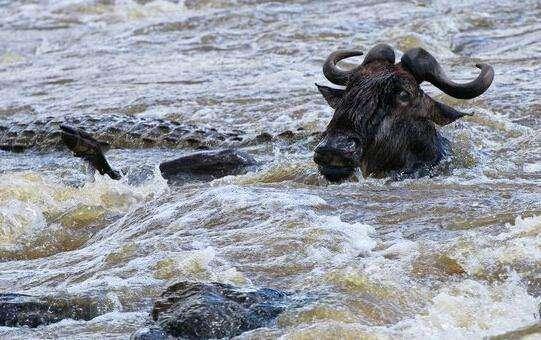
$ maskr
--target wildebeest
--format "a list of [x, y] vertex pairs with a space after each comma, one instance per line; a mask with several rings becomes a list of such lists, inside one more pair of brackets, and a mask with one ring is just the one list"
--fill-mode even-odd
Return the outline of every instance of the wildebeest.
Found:
[[444, 126], [466, 115], [444, 104], [434, 100], [424, 93], [419, 84], [426, 80], [453, 98], [468, 99], [474, 98], [485, 92], [492, 83], [494, 76], [493, 68], [486, 64], [476, 64], [481, 71], [478, 77], [469, 83], [459, 84], [449, 80], [435, 58], [423, 48], [414, 48], [405, 52], [400, 62], [395, 64], [395, 53], [389, 45], [381, 44], [372, 48], [359, 66], [349, 71], [345, 71], [337, 67], [337, 62], [343, 59], [364, 54], [355, 50], [341, 50], [330, 54], [323, 66], [323, 73], [330, 82], [346, 87], [341, 89], [317, 85], [320, 92], [335, 112], [323, 135], [322, 139], [315, 149], [314, 158], [321, 174], [331, 181], [336, 182], [346, 179], [359, 167], [365, 177], [393, 177], [397, 178], [426, 176], [431, 173], [431, 169], [443, 159], [448, 158], [452, 152], [449, 141], [438, 132], [435, 125]]

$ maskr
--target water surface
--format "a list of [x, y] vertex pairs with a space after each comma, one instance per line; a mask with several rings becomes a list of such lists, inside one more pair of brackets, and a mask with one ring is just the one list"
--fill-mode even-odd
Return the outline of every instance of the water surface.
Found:
[[[311, 142], [302, 140], [292, 145], [277, 143], [255, 147], [253, 152], [265, 165], [259, 170], [210, 182], [170, 186], [157, 174], [139, 186], [100, 177], [86, 184], [85, 166], [64, 151], [15, 154], [0, 151], [0, 291], [40, 295], [63, 294], [104, 296], [111, 311], [90, 321], [66, 321], [38, 328], [0, 328], [0, 338], [126, 338], [144, 323], [154, 300], [168, 285], [181, 280], [226, 282], [245, 287], [269, 287], [302, 293], [317, 293], [317, 301], [280, 315], [275, 325], [243, 334], [239, 338], [431, 338], [466, 338], [496, 335], [538, 323], [541, 291], [541, 153], [539, 124], [541, 120], [541, 7], [539, 1], [307, 1], [194, 1], [34, 1], [0, 1], [0, 120], [27, 120], [70, 114], [148, 116], [228, 129], [275, 133], [287, 130], [322, 131], [333, 113], [318, 94], [313, 82], [325, 83], [320, 66], [329, 53], [342, 47], [365, 50], [382, 41], [402, 51], [419, 45], [434, 53], [456, 81], [468, 81], [478, 72], [472, 65], [481, 60], [495, 66], [495, 82], [483, 96], [467, 102], [448, 98], [430, 85], [424, 86], [433, 97], [475, 114], [442, 129], [457, 151], [451, 175], [398, 182], [357, 178], [341, 185], [331, 185], [319, 176], [312, 158]], [[147, 168], [191, 150], [154, 148], [143, 150], [113, 150], [107, 155], [117, 168]]]

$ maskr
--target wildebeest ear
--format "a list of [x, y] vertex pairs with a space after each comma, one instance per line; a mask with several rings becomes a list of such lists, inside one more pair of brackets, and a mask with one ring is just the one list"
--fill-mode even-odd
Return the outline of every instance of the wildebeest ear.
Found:
[[451, 123], [460, 118], [473, 115], [472, 113], [461, 112], [447, 105], [434, 100], [425, 94], [425, 98], [428, 102], [429, 109], [427, 118], [431, 120], [435, 123], [441, 126], [444, 126]]
[[333, 88], [316, 84], [315, 84], [317, 87], [319, 91], [323, 96], [329, 105], [334, 109], [336, 109], [343, 96], [345, 92], [344, 90], [340, 89]]

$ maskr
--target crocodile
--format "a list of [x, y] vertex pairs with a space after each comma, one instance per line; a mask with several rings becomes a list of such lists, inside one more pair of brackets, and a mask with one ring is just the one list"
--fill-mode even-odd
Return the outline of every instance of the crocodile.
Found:
[[126, 149], [149, 148], [157, 147], [162, 148], [175, 148], [201, 150], [243, 147], [281, 140], [291, 142], [302, 140], [319, 134], [309, 132], [301, 128], [294, 131], [285, 131], [275, 134], [267, 132], [253, 132], [236, 129], [224, 130], [206, 126], [182, 123], [175, 120], [151, 117], [138, 117], [123, 115], [71, 115], [59, 117], [45, 117], [32, 120], [14, 119], [0, 121], [0, 150], [15, 152], [23, 152], [29, 150], [44, 152], [65, 149], [61, 136], [60, 124], [72, 126], [91, 135], [102, 144], [104, 148]]
[[77, 157], [87, 162], [92, 169], [115, 180], [122, 178], [122, 171], [115, 170], [108, 162], [104, 154], [111, 148], [120, 149], [157, 148], [182, 149], [194, 151], [177, 158], [160, 164], [161, 175], [166, 179], [175, 182], [196, 179], [207, 180], [228, 175], [242, 174], [258, 165], [250, 154], [241, 150], [246, 147], [279, 141], [289, 144], [299, 141], [306, 143], [315, 142], [319, 133], [310, 132], [300, 128], [295, 131], [285, 131], [277, 134], [248, 132], [237, 129], [221, 130], [211, 127], [181, 123], [173, 120], [150, 117], [137, 117], [122, 115], [71, 115], [62, 117], [47, 117], [30, 121], [12, 119], [8, 122], [0, 122], [0, 150], [12, 152], [24, 152], [28, 150], [43, 152], [68, 149]]

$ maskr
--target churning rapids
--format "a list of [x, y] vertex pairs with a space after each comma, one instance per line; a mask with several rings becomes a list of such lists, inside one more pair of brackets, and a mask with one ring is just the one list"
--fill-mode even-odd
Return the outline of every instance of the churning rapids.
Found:
[[159, 118], [220, 129], [273, 134], [288, 131], [322, 132], [333, 114], [313, 84], [326, 84], [320, 68], [328, 53], [341, 48], [367, 49], [382, 41], [401, 51], [420, 45], [434, 54], [455, 81], [466, 81], [478, 74], [473, 65], [480, 60], [494, 66], [496, 76], [492, 87], [481, 97], [466, 102], [449, 98], [430, 85], [422, 85], [434, 97], [473, 115], [440, 129], [454, 144], [455, 155], [451, 173], [439, 177], [393, 182], [357, 177], [341, 185], [330, 185], [320, 176], [312, 160], [314, 138], [256, 144], [246, 147], [264, 166], [249, 173], [210, 181], [168, 185], [156, 169], [159, 162], [191, 151], [187, 148], [131, 147], [110, 150], [107, 157], [115, 167], [134, 173], [146, 168], [151, 176], [138, 185], [101, 176], [88, 182], [84, 164], [64, 150], [0, 153], [0, 293], [14, 292], [42, 296], [84, 296], [97, 300], [102, 313], [89, 321], [67, 319], [40, 328], [0, 328], [0, 338], [126, 338], [145, 323], [154, 300], [169, 286], [177, 281], [222, 282], [242, 287], [270, 287], [313, 297], [307, 305], [283, 312], [272, 325], [239, 335], [243, 339], [268, 338], [477, 338], [539, 327], [539, 306], [541, 299], [541, 133], [541, 4], [538, 0], [441, 1], [375, 1], [330, 0], [313, 1], [215, 0], [156, 1], [72, 0], [46, 1], [0, 1], [0, 121], [5, 125], [67, 115], [112, 115]]

